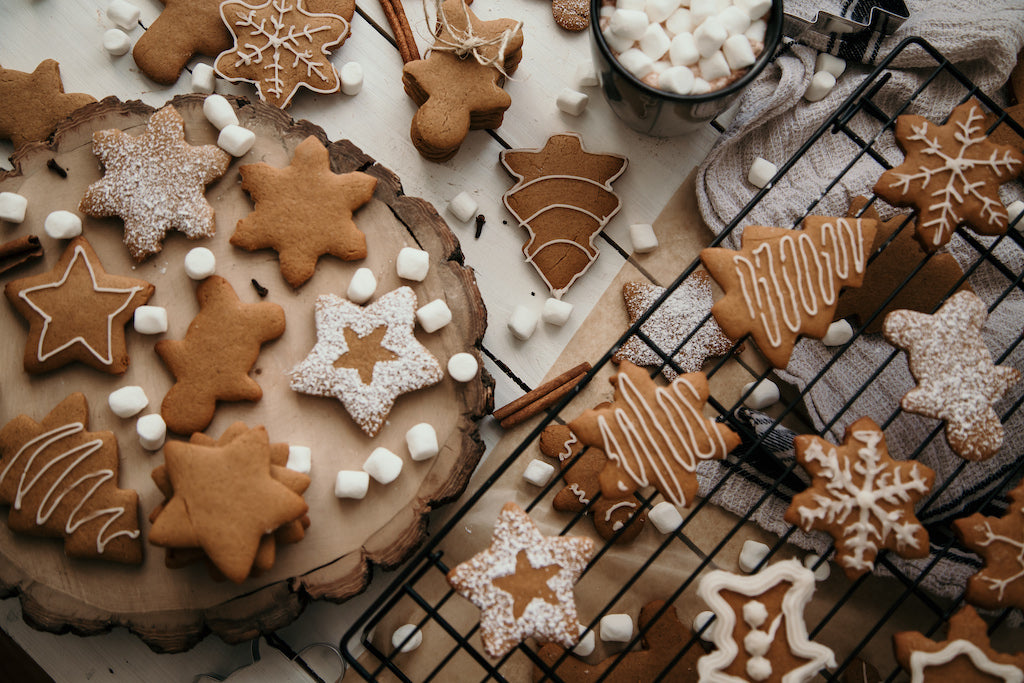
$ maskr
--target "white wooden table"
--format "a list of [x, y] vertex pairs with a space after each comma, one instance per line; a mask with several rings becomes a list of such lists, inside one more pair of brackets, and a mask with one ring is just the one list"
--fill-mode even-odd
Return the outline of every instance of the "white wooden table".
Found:
[[[580, 118], [561, 113], [554, 104], [561, 88], [575, 86], [576, 64], [590, 60], [589, 31], [571, 34], [554, 25], [549, 0], [478, 0], [473, 9], [483, 18], [512, 17], [524, 21], [523, 62], [506, 88], [514, 101], [496, 135], [473, 130], [455, 159], [442, 164], [422, 160], [409, 139], [409, 124], [416, 107], [404, 93], [401, 82], [402, 63], [377, 0], [358, 0], [351, 36], [332, 59], [336, 67], [353, 60], [363, 65], [366, 83], [358, 96], [299, 94], [288, 112], [297, 119], [308, 119], [323, 128], [331, 139], [347, 138], [400, 176], [407, 194], [425, 198], [437, 207], [460, 239], [467, 263], [476, 269], [478, 283], [488, 310], [488, 331], [484, 339], [488, 370], [496, 380], [495, 405], [504, 405], [540, 381], [624, 262], [622, 254], [631, 252], [628, 225], [652, 222], [679, 184], [707, 152], [718, 133], [710, 126], [684, 138], [656, 139], [636, 134], [616, 119], [596, 87], [588, 89], [592, 100]], [[539, 310], [548, 292], [531, 266], [517, 256], [525, 236], [501, 204], [501, 196], [513, 183], [497, 161], [503, 143], [514, 148], [541, 146], [550, 134], [579, 131], [590, 150], [628, 155], [630, 167], [615, 186], [624, 203], [603, 234], [623, 251], [600, 239], [601, 257], [564, 297], [576, 307], [568, 324], [561, 328], [541, 324], [531, 340], [520, 343], [505, 327], [514, 306], [525, 303]], [[45, 57], [59, 60], [65, 91], [89, 93], [98, 99], [111, 95], [157, 106], [192, 87], [188, 72], [172, 87], [159, 86], [140, 73], [130, 55], [112, 57], [101, 47], [102, 34], [114, 25], [106, 17], [107, 0], [3, 0], [0, 4], [0, 65], [29, 72]], [[251, 661], [249, 644], [230, 646], [211, 636], [185, 654], [159, 656], [122, 628], [97, 637], [58, 636], [36, 631], [23, 622], [17, 599], [0, 601], [0, 626], [56, 680], [180, 682], [207, 671], [224, 675]], [[389, 580], [387, 575], [375, 579], [367, 593], [345, 604], [315, 603], [278, 635], [296, 651], [311, 642], [337, 642], [353, 620]], [[446, 202], [463, 190], [473, 196], [487, 220], [481, 239], [474, 239], [474, 224], [463, 224], [445, 211]], [[409, 0], [404, 4], [422, 53], [428, 45], [428, 33], [420, 2]], [[142, 9], [141, 25], [130, 33], [134, 42], [161, 11], [160, 0], [131, 0]], [[489, 448], [500, 438], [501, 429], [488, 417], [482, 429]], [[251, 88], [218, 81], [218, 92], [255, 96]], [[12, 148], [0, 142], [2, 165]]]

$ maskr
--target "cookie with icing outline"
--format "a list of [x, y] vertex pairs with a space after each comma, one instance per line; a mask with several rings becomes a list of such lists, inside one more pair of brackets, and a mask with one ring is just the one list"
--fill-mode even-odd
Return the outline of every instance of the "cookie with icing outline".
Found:
[[47, 59], [39, 63], [30, 74], [10, 69], [0, 68], [0, 138], [10, 139], [16, 150], [29, 142], [46, 140], [55, 130], [59, 122], [81, 107], [97, 101], [91, 95], [80, 93], [65, 93], [61, 79], [58, 61]]
[[980, 571], [969, 578], [967, 584], [967, 599], [970, 603], [989, 609], [995, 609], [1014, 606], [1024, 610], [1024, 480], [1008, 493], [1009, 505], [1006, 514], [999, 518], [985, 516], [979, 513], [954, 521], [955, 532], [963, 545], [984, 557], [984, 566]]

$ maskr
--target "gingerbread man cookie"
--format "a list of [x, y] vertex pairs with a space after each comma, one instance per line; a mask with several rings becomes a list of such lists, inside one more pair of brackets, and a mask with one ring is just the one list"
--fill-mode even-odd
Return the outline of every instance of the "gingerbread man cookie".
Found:
[[26, 73], [0, 67], [0, 138], [10, 139], [16, 149], [29, 142], [46, 140], [54, 131], [58, 123], [78, 108], [97, 101], [92, 96], [81, 93], [65, 93], [59, 71], [59, 64], [50, 58], [39, 63], [32, 73]]
[[1009, 504], [1006, 514], [1002, 518], [988, 517], [977, 513], [954, 522], [954, 527], [958, 537], [965, 546], [981, 555], [985, 561], [985, 567], [967, 581], [967, 600], [973, 604], [991, 609], [1014, 606], [1024, 610], [1024, 480], [1017, 487], [1009, 492]]

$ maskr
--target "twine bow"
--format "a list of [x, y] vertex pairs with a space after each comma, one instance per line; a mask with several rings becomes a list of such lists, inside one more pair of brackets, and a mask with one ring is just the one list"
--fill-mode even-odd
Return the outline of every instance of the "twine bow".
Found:
[[[522, 21], [517, 21], [515, 26], [490, 39], [474, 34], [473, 26], [465, 0], [461, 3], [466, 17], [466, 26], [465, 30], [457, 29], [450, 24], [442, 6], [442, 0], [434, 0], [436, 23], [440, 24], [441, 29], [434, 38], [434, 42], [430, 50], [449, 51], [461, 59], [470, 54], [480, 65], [493, 67], [503, 76], [508, 78], [504, 65], [507, 47], [515, 34], [522, 28]], [[493, 56], [488, 56], [483, 49], [493, 46], [497, 48]], [[427, 0], [422, 0], [424, 15], [429, 19]]]

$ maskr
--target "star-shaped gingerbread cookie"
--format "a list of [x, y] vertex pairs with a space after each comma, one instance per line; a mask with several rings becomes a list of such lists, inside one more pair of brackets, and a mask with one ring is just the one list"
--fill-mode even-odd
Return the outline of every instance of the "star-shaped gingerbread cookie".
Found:
[[183, 119], [171, 104], [151, 115], [144, 133], [135, 137], [116, 129], [99, 131], [93, 134], [93, 151], [104, 167], [104, 177], [88, 186], [78, 209], [90, 216], [100, 217], [119, 216], [124, 222], [124, 241], [134, 259], [140, 261], [161, 250], [164, 237], [169, 230], [178, 229], [190, 239], [210, 238], [215, 232], [214, 211], [204, 196], [205, 186], [223, 176], [232, 157], [215, 145], [192, 146], [185, 141]]
[[91, 95], [79, 93], [64, 93], [59, 71], [59, 64], [50, 58], [39, 63], [31, 74], [0, 67], [0, 138], [10, 139], [15, 149], [29, 142], [46, 140], [54, 131], [58, 123], [78, 108], [96, 101]]
[[884, 335], [890, 343], [907, 351], [910, 370], [919, 385], [903, 396], [901, 406], [907, 411], [946, 421], [946, 437], [953, 451], [967, 460], [983, 460], [999, 452], [1005, 433], [999, 418], [992, 406], [1012, 386], [1020, 380], [1021, 374], [1016, 368], [995, 365], [981, 335], [981, 331], [987, 317], [987, 306], [972, 292], [959, 292], [953, 296], [933, 315], [904, 310], [888, 313], [884, 325]]
[[965, 224], [982, 235], [997, 235], [1005, 232], [1008, 224], [1007, 212], [998, 195], [999, 186], [1020, 176], [1024, 168], [1024, 152], [1005, 146], [993, 144], [985, 135], [985, 112], [978, 100], [972, 98], [954, 109], [948, 121], [938, 126], [919, 116], [903, 115], [897, 118], [895, 137], [907, 156], [902, 164], [882, 174], [873, 189], [875, 193], [897, 206], [914, 206], [918, 209], [917, 240], [926, 251], [933, 252], [947, 243], [956, 227]]
[[260, 163], [241, 166], [242, 188], [250, 194], [255, 205], [255, 210], [239, 222], [230, 244], [249, 250], [271, 248], [278, 251], [282, 275], [292, 287], [299, 287], [313, 276], [320, 255], [329, 254], [346, 261], [365, 258], [367, 253], [365, 236], [352, 221], [353, 212], [371, 199], [377, 180], [362, 171], [338, 174], [331, 170], [328, 150], [311, 135], [296, 147], [291, 164], [283, 169]]
[[[384, 295], [368, 306], [362, 307], [333, 294], [320, 295], [316, 301], [315, 314], [318, 341], [306, 358], [291, 370], [291, 389], [305, 394], [338, 398], [359, 427], [371, 438], [378, 433], [398, 396], [436, 384], [444, 377], [439, 361], [415, 338], [414, 330], [417, 299], [412, 289], [402, 286]], [[368, 343], [376, 331], [375, 343]]]
[[988, 517], [977, 513], [954, 522], [957, 535], [965, 546], [982, 555], [985, 560], [985, 567], [967, 581], [967, 600], [973, 604], [991, 609], [1014, 606], [1024, 610], [1024, 480], [1017, 487], [1009, 492], [1010, 505], [1002, 518]]
[[124, 327], [132, 318], [136, 309], [148, 301], [154, 290], [154, 286], [143, 280], [110, 274], [104, 268], [88, 241], [82, 236], [70, 242], [58, 261], [49, 272], [12, 281], [5, 286], [5, 294], [17, 311], [30, 323], [23, 363], [25, 370], [30, 373], [46, 372], [76, 361], [110, 374], [123, 374], [129, 363]]
[[594, 550], [593, 540], [580, 537], [545, 537], [530, 517], [513, 502], [504, 505], [495, 524], [490, 547], [452, 569], [448, 574], [448, 580], [456, 591], [481, 608], [480, 629], [485, 650], [492, 657], [500, 657], [530, 636], [569, 648], [574, 646], [579, 636], [579, 626], [572, 587], [585, 568]]
[[794, 443], [797, 460], [812, 477], [811, 487], [795, 496], [785, 514], [785, 520], [807, 531], [822, 529], [834, 537], [836, 545], [836, 559], [852, 582], [873, 568], [876, 555], [882, 549], [890, 549], [907, 558], [924, 558], [929, 552], [928, 533], [915, 516], [915, 505], [930, 491], [935, 475], [931, 468], [916, 462], [899, 462], [889, 456], [882, 431], [871, 418], [864, 417], [847, 426], [843, 446], [836, 446], [815, 435], [798, 435]]

